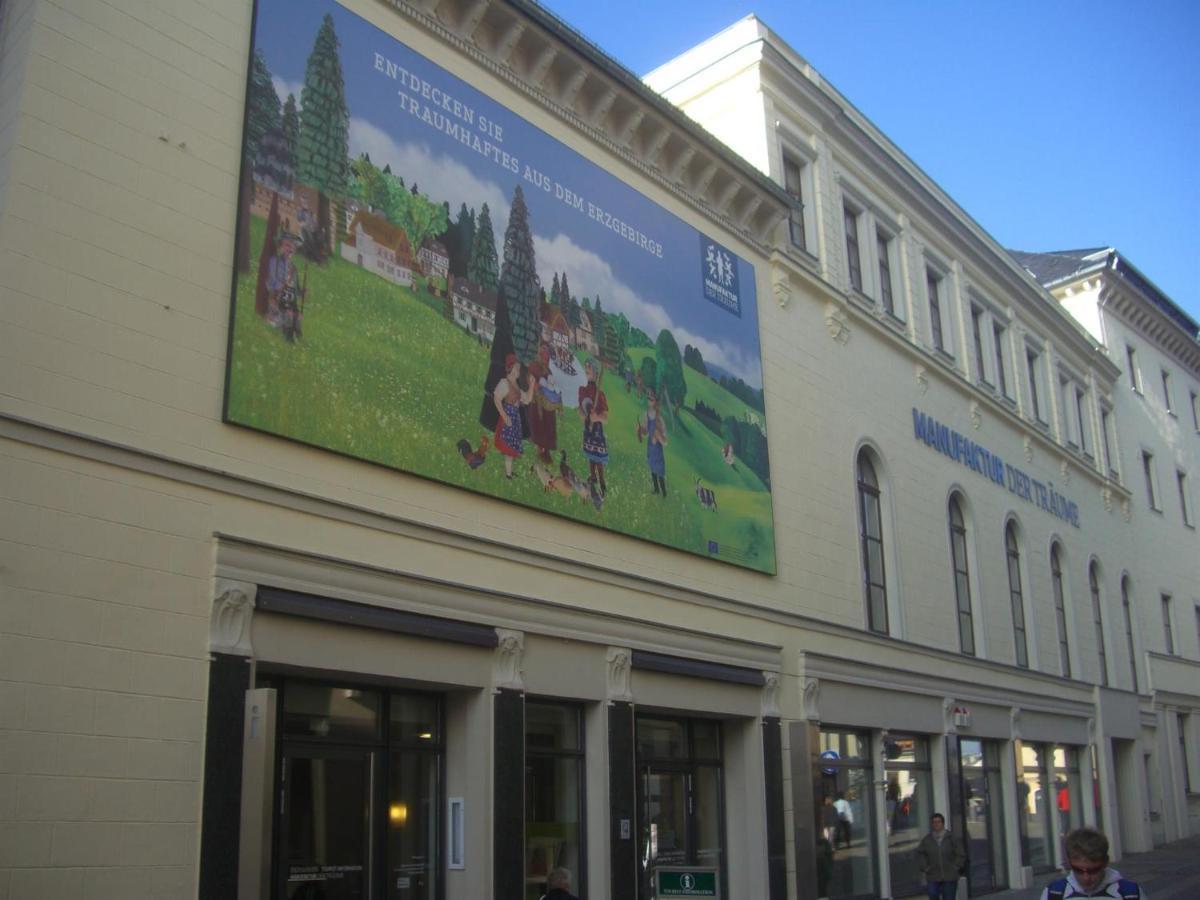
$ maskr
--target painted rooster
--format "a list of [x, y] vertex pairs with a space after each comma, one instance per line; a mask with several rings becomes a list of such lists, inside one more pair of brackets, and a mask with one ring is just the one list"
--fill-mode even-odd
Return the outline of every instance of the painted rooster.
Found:
[[460, 439], [457, 443], [457, 448], [467, 464], [472, 469], [476, 469], [484, 463], [490, 444], [488, 436], [481, 436], [479, 447], [473, 450], [469, 442], [466, 438]]

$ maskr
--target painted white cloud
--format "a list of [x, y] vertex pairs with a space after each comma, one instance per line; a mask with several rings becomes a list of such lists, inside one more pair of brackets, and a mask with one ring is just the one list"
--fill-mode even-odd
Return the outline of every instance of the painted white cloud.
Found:
[[548, 239], [535, 235], [534, 242], [539, 274], [548, 291], [554, 272], [566, 272], [573, 296], [600, 297], [605, 312], [624, 313], [631, 323], [646, 333], [653, 340], [663, 328], [671, 331], [681, 350], [687, 344], [697, 347], [706, 361], [710, 361], [754, 385], [761, 384], [761, 373], [758, 361], [739, 346], [693, 333], [685, 327], [675, 324], [664, 307], [640, 295], [616, 276], [608, 262], [596, 254], [579, 246], [562, 233]]
[[390, 164], [392, 173], [403, 178], [410, 187], [415, 179], [420, 193], [437, 200], [448, 202], [452, 218], [456, 216], [462, 203], [478, 213], [484, 202], [488, 204], [498, 251], [501, 247], [509, 213], [509, 202], [498, 184], [483, 179], [462, 164], [446, 156], [434, 154], [427, 144], [419, 143], [398, 144], [386, 132], [364, 119], [352, 116], [349, 129], [350, 157], [355, 158], [366, 152], [374, 164], [380, 168]]
[[298, 108], [300, 103], [302, 87], [302, 82], [289, 82], [277, 76], [272, 76], [272, 82], [281, 102], [281, 106], [286, 103], [287, 98], [289, 94], [294, 95]]

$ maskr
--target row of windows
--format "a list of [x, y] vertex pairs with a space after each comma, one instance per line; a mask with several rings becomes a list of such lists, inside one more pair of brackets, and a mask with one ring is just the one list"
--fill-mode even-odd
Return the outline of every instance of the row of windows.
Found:
[[[1161, 512], [1162, 510], [1157, 474], [1153, 453], [1143, 450], [1141, 456], [1148, 503], [1153, 510]], [[1184, 524], [1194, 528], [1191, 510], [1189, 482], [1187, 473], [1180, 469], [1176, 469], [1176, 484], [1181, 517]]]
[[[867, 624], [870, 630], [883, 634], [890, 633], [881, 483], [871, 452], [865, 448], [860, 451], [856, 463], [860, 540]], [[963, 510], [963, 499], [957, 492], [949, 499], [947, 513], [951, 568], [960, 651], [968, 656], [977, 654], [966, 517]], [[1014, 642], [1014, 660], [1019, 667], [1029, 667], [1027, 610], [1022, 576], [1021, 547], [1016, 523], [1010, 520], [1005, 529], [1005, 553]], [[1065, 678], [1072, 675], [1062, 546], [1056, 541], [1050, 547], [1049, 560], [1060, 671]], [[1088, 568], [1089, 593], [1101, 684], [1109, 685], [1109, 665], [1104, 634], [1103, 608], [1099, 562], [1092, 560]], [[1124, 630], [1132, 687], [1138, 689], [1130, 576], [1121, 576], [1121, 598]], [[1166, 653], [1176, 653], [1171, 621], [1171, 596], [1161, 595]], [[1198, 607], [1197, 626], [1200, 637], [1200, 611]]]
[[[1145, 395], [1142, 375], [1136, 350], [1132, 345], [1126, 344], [1127, 367], [1132, 390], [1139, 395]], [[1165, 411], [1174, 418], [1178, 416], [1174, 397], [1173, 376], [1167, 369], [1160, 369], [1160, 379], [1162, 399]], [[1194, 431], [1200, 432], [1200, 397], [1195, 390], [1189, 390], [1189, 407]]]

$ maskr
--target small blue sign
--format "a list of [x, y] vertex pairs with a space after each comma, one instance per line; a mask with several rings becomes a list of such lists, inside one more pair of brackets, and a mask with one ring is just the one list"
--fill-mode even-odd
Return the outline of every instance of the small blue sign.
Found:
[[740, 318], [741, 314], [738, 267], [739, 260], [737, 256], [718, 243], [700, 233], [701, 274], [704, 296], [716, 305]]
[[[826, 750], [819, 753], [819, 758], [826, 760], [835, 761], [840, 758], [838, 752], [835, 750]], [[836, 767], [826, 767], [822, 769], [824, 774], [833, 775], [838, 771]]]

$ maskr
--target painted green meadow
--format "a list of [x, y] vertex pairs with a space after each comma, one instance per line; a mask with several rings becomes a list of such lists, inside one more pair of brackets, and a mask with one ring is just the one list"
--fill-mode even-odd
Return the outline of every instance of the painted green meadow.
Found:
[[[302, 338], [291, 344], [253, 310], [259, 251], [264, 237], [265, 221], [256, 217], [251, 220], [252, 269], [237, 280], [226, 406], [228, 421], [630, 535], [769, 573], [776, 571], [770, 488], [745, 464], [728, 465], [721, 455], [724, 442], [685, 407], [673, 420], [666, 449], [667, 498], [653, 494], [644, 444], [637, 439], [636, 424], [646, 406], [617, 373], [606, 373], [601, 384], [609, 402], [607, 495], [600, 510], [589, 499], [546, 491], [531, 469], [535, 451], [530, 443], [513, 468], [517, 478], [505, 479], [502, 455], [491, 450], [481, 466], [471, 470], [456, 446], [464, 438], [475, 449], [486, 433], [478, 421], [490, 349], [442, 315], [443, 299], [425, 291], [422, 279], [409, 291], [335, 256], [320, 266], [296, 259], [306, 287]], [[699, 399], [723, 415], [742, 417], [752, 412], [743, 401], [687, 366], [687, 407]], [[576, 472], [586, 479], [588, 466], [582, 454], [582, 422], [576, 409], [566, 407], [558, 416], [558, 446]], [[717, 510], [705, 509], [697, 500], [696, 479], [715, 493]], [[653, 349], [630, 348], [634, 366]], [[551, 470], [558, 474], [559, 453]]]

